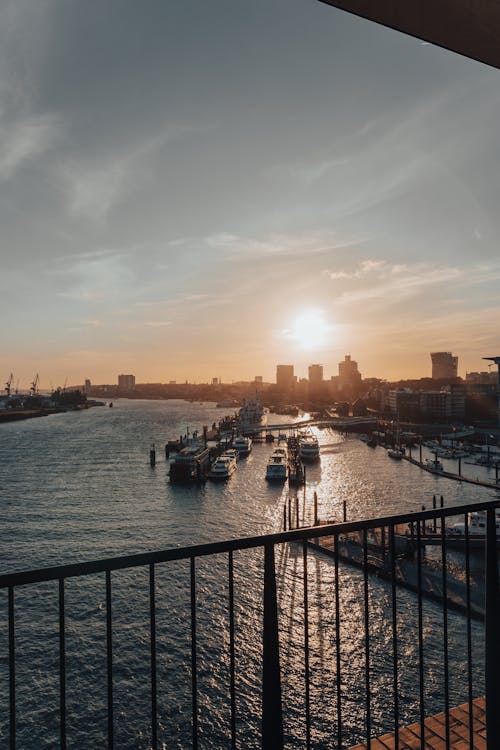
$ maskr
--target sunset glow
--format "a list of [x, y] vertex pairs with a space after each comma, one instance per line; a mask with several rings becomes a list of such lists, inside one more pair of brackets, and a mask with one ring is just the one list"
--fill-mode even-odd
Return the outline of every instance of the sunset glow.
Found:
[[[12, 374], [25, 389], [38, 371], [41, 386], [115, 382], [119, 372], [133, 372], [139, 382], [198, 381], [252, 379], [256, 373], [273, 382], [277, 362], [295, 361], [299, 377], [307, 374], [308, 360], [322, 362], [329, 377], [348, 351], [356, 358], [365, 377], [400, 378], [430, 375], [430, 351], [456, 351], [460, 375], [483, 368], [481, 356], [499, 350], [500, 215], [494, 197], [500, 193], [500, 175], [491, 157], [500, 150], [498, 71], [315, 3], [290, 0], [254, 1], [247, 16], [225, 1], [148, 3], [147, 13], [137, 4], [109, 0], [102, 4], [10, 2], [0, 9], [0, 218], [2, 226], [0, 290], [5, 313], [1, 339], [0, 380]], [[92, 28], [92, 55], [83, 29]]]

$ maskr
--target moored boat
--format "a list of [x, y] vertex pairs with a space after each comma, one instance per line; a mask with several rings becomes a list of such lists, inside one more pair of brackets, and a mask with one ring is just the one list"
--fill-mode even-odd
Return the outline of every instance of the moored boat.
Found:
[[238, 413], [237, 419], [238, 427], [241, 431], [254, 430], [258, 429], [266, 424], [266, 414], [264, 409], [260, 402], [258, 395], [249, 399], [245, 399], [241, 408]]
[[238, 452], [240, 456], [246, 456], [251, 452], [252, 448], [252, 441], [250, 437], [240, 435], [235, 438], [233, 442], [233, 446]]
[[288, 466], [287, 457], [280, 451], [273, 451], [273, 452], [266, 466], [266, 479], [273, 481], [286, 481], [288, 474]]
[[180, 450], [176, 455], [174, 460], [170, 465], [169, 477], [171, 482], [184, 482], [199, 481], [205, 477], [208, 468], [210, 464], [210, 450], [203, 444], [193, 440], [192, 442]]
[[212, 464], [208, 477], [215, 480], [226, 480], [233, 474], [237, 467], [234, 455], [226, 453], [222, 453]]
[[299, 456], [302, 461], [311, 462], [319, 460], [320, 456], [320, 447], [317, 438], [311, 434], [300, 435], [299, 442]]

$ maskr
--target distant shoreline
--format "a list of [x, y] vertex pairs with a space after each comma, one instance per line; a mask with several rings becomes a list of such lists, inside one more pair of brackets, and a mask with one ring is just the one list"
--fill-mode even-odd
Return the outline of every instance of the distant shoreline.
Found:
[[91, 402], [80, 408], [75, 409], [69, 408], [57, 408], [21, 409], [0, 409], [0, 424], [10, 422], [53, 415], [55, 414], [64, 413], [75, 411], [79, 411], [96, 406], [105, 406], [104, 402]]

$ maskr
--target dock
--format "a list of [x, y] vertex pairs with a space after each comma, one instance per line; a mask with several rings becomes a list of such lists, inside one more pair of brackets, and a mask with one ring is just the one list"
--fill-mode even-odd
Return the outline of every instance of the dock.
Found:
[[[396, 558], [394, 567], [396, 584], [417, 594], [419, 593], [419, 574], [418, 563], [415, 559], [415, 540], [401, 530], [395, 533]], [[370, 534], [368, 541], [368, 550], [367, 571], [380, 579], [392, 581], [391, 557], [379, 532]], [[442, 570], [434, 565], [427, 565], [425, 554], [421, 556], [421, 595], [426, 598], [439, 604], [443, 604], [443, 591]], [[467, 600], [467, 591], [465, 582], [448, 571], [446, 589], [446, 604], [448, 608], [464, 615], [468, 613]], [[341, 561], [359, 569], [364, 569], [363, 541], [352, 535], [344, 538], [340, 537], [338, 545], [338, 556]], [[483, 622], [485, 614], [485, 594], [482, 576], [475, 577], [471, 573], [470, 584], [470, 617]], [[335, 556], [334, 536], [328, 536], [309, 541], [308, 546], [313, 550], [331, 557]], [[445, 541], [448, 547], [448, 536]]]
[[[447, 747], [446, 738], [446, 716], [445, 711], [424, 720], [423, 729], [423, 746], [421, 741], [422, 729], [420, 721], [399, 729], [397, 746], [395, 733], [386, 734], [378, 738], [370, 739], [370, 750], [434, 750], [443, 750]], [[486, 750], [486, 716], [485, 697], [473, 699], [472, 706], [472, 723], [473, 745], [470, 744], [470, 723], [469, 702], [449, 710], [449, 722], [450, 750]], [[368, 742], [355, 745], [349, 750], [368, 750]]]
[[429, 467], [423, 463], [409, 456], [403, 455], [402, 459], [407, 461], [412, 464], [417, 466], [426, 471], [437, 476], [454, 480], [468, 483], [497, 490], [500, 490], [500, 485], [496, 483], [490, 482], [483, 480], [470, 478], [461, 474], [457, 474], [450, 472], [437, 470]]

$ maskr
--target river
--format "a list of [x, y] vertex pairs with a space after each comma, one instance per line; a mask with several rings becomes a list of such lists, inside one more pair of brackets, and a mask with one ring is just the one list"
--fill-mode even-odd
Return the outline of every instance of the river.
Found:
[[[163, 447], [168, 439], [218, 421], [225, 412], [212, 403], [120, 400], [107, 407], [0, 425], [0, 556], [2, 573], [270, 532], [279, 530], [288, 489], [265, 482], [265, 467], [271, 447], [258, 443], [227, 483], [176, 487], [169, 483]], [[371, 449], [354, 437], [347, 438], [329, 429], [316, 431], [322, 447], [320, 464], [308, 469], [307, 486], [299, 491], [301, 521], [312, 523], [312, 493], [317, 492], [319, 518], [341, 517], [344, 500], [350, 520], [432, 506], [432, 495], [443, 496], [447, 506], [496, 497], [495, 491], [434, 476], [406, 462], [393, 462], [382, 448]], [[46, 584], [22, 588], [16, 595], [16, 652], [19, 749], [57, 747], [58, 718], [57, 665], [57, 586]], [[67, 582], [68, 748], [91, 750], [106, 746], [105, 590], [102, 575]], [[113, 611], [116, 748], [144, 750], [149, 747], [149, 664], [147, 571], [135, 570], [113, 574]], [[189, 578], [185, 563], [158, 567], [159, 747], [184, 749], [190, 746]], [[200, 748], [230, 748], [227, 610], [227, 561], [219, 558], [200, 562], [197, 580], [199, 623]], [[262, 558], [257, 552], [235, 554], [238, 747], [257, 748], [260, 678], [259, 672]], [[335, 633], [333, 613], [333, 566], [329, 560], [309, 555], [312, 724], [313, 748], [335, 748]], [[303, 747], [304, 697], [302, 611], [302, 559], [295, 546], [284, 545], [277, 554], [283, 681], [287, 748]], [[342, 696], [346, 747], [358, 740], [363, 708], [362, 576], [341, 565], [341, 596]], [[392, 662], [390, 658], [389, 586], [370, 580], [370, 617], [386, 624], [372, 637], [372, 681], [374, 734], [390, 729]], [[404, 591], [398, 592], [401, 659], [406, 663], [400, 686], [403, 718], [413, 719], [418, 691], [415, 597]], [[424, 604], [426, 703], [430, 711], [442, 709], [442, 674], [441, 609], [428, 602]], [[6, 746], [8, 705], [6, 593], [0, 595], [0, 746]], [[453, 649], [452, 700], [464, 701], [464, 618], [450, 613], [450, 641]], [[475, 678], [481, 691], [481, 649], [475, 645]], [[157, 446], [157, 465], [149, 467], [150, 443]], [[474, 623], [474, 643], [480, 644], [481, 626]], [[476, 475], [487, 475], [482, 467], [470, 467]]]

